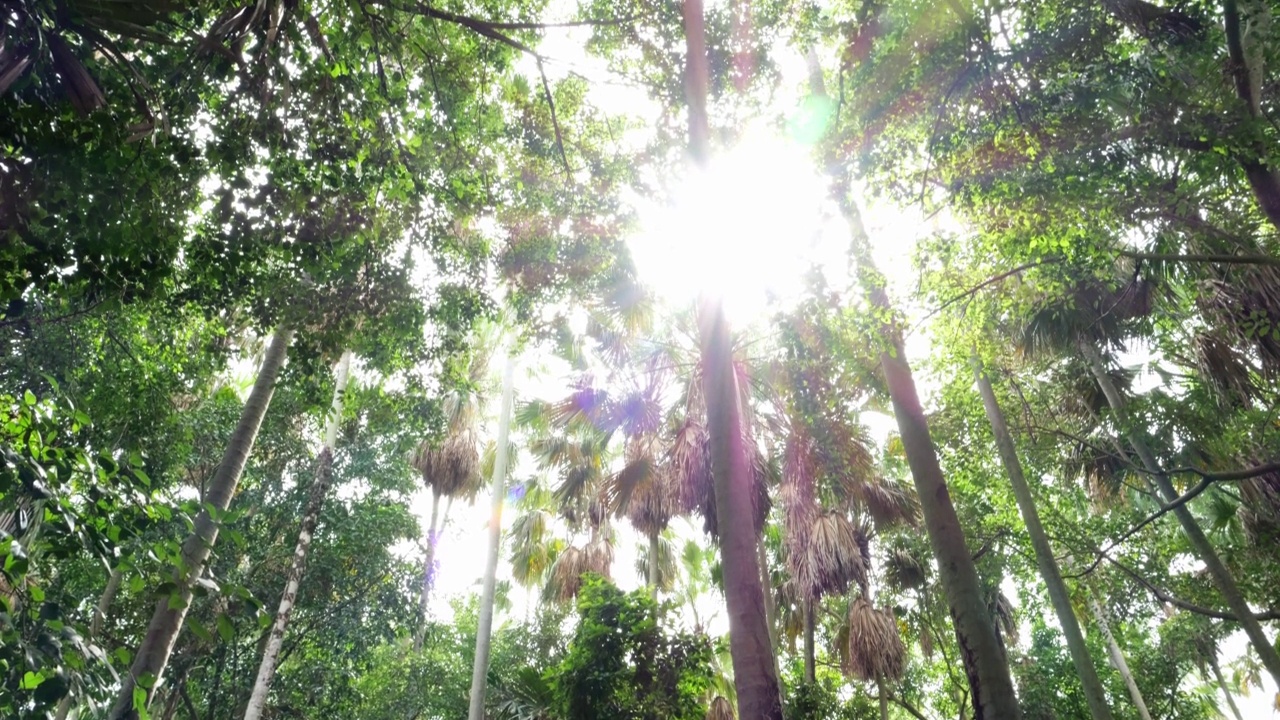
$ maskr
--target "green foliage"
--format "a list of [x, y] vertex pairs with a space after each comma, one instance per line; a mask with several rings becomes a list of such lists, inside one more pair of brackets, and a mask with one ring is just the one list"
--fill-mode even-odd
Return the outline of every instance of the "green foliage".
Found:
[[103, 449], [90, 454], [82, 443], [89, 430], [90, 418], [57, 395], [42, 400], [29, 390], [20, 396], [0, 395], [0, 452], [4, 453], [0, 473], [0, 628], [0, 712], [12, 717], [41, 717], [67, 694], [93, 694], [110, 687], [112, 680], [105, 662], [107, 652], [88, 635], [87, 626], [76, 623], [81, 596], [58, 582], [62, 567], [85, 559], [91, 565], [110, 567], [121, 544], [136, 536], [151, 520], [168, 516], [165, 508], [152, 504], [151, 483], [139, 455], [117, 455]]
[[506, 689], [501, 707], [513, 717], [540, 717], [529, 710], [530, 700], [554, 698], [554, 704], [537, 709], [543, 716], [577, 720], [610, 716], [628, 720], [656, 720], [663, 718], [702, 720], [712, 677], [712, 646], [706, 637], [676, 631], [661, 619], [657, 605], [643, 589], [626, 594], [599, 577], [589, 576], [579, 593], [577, 602], [578, 622], [564, 659], [537, 681], [523, 675]]

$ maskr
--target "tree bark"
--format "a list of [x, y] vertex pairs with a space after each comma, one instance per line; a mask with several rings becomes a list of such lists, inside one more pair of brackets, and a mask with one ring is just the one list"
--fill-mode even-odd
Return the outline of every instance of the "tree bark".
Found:
[[[281, 327], [276, 330], [265, 353], [257, 378], [244, 406], [242, 413], [204, 498], [205, 507], [195, 521], [194, 530], [182, 544], [180, 567], [173, 574], [174, 587], [170, 595], [158, 601], [146, 633], [127, 675], [122, 678], [122, 688], [108, 715], [111, 720], [132, 720], [138, 716], [135, 706], [135, 689], [143, 690], [137, 699], [141, 705], [148, 702], [152, 689], [159, 684], [191, 602], [193, 586], [204, 571], [207, 560], [218, 535], [219, 523], [210, 512], [210, 507], [219, 514], [226, 510], [235, 491], [269, 404], [293, 334], [291, 329]], [[140, 681], [150, 682], [144, 689]]]
[[469, 720], [485, 720], [484, 704], [488, 672], [496, 577], [501, 541], [501, 513], [505, 495], [505, 478], [507, 469], [516, 348], [512, 342], [504, 373], [502, 401], [500, 415], [495, 462], [491, 484], [492, 502], [489, 524], [489, 545], [479, 612], [476, 646], [468, 716]]
[[715, 504], [730, 636], [730, 645], [740, 717], [764, 720], [782, 720], [782, 707], [779, 681], [765, 614], [764, 596], [758, 563], [752, 478], [745, 447], [737, 376], [733, 368], [729, 330], [720, 304], [703, 298], [699, 310], [699, 329]]
[[[1227, 606], [1235, 616], [1256, 650], [1264, 666], [1276, 682], [1280, 685], [1280, 655], [1269, 640], [1239, 588], [1233, 575], [1223, 562], [1186, 504], [1180, 504], [1172, 511], [1179, 522], [1196, 556], [1202, 561], [1222, 594]], [[1093, 344], [1082, 340], [1079, 346], [1108, 403], [1122, 426], [1128, 428], [1127, 438], [1159, 493], [1167, 504], [1177, 499], [1179, 494], [1151, 451], [1141, 433], [1132, 427], [1127, 418], [1127, 407], [1107, 372], [1102, 355]]]
[[778, 648], [778, 637], [776, 609], [764, 540], [763, 536], [757, 543], [757, 557], [761, 579], [761, 585], [764, 598], [766, 621], [769, 633], [770, 643], [776, 659]]
[[[1264, 60], [1258, 47], [1249, 41], [1241, 15], [1238, 0], [1225, 0], [1223, 6], [1224, 28], [1227, 44], [1230, 70], [1237, 96], [1244, 106], [1248, 117], [1256, 126], [1267, 122], [1261, 103], [1263, 67]], [[1259, 207], [1275, 227], [1280, 228], [1280, 173], [1267, 163], [1268, 145], [1260, 131], [1255, 130], [1249, 153], [1236, 153], [1235, 157], [1241, 166]], [[1267, 13], [1266, 24], [1270, 24], [1269, 8], [1263, 3], [1255, 3], [1255, 12]]]
[[1089, 606], [1105, 640], [1112, 663], [1116, 669], [1120, 673], [1141, 720], [1152, 720], [1150, 713], [1145, 703], [1143, 696], [1132, 675], [1123, 652], [1119, 646], [1110, 628], [1106, 613], [1090, 590], [1089, 599]]
[[424, 559], [419, 601], [418, 626], [415, 631], [413, 646], [414, 652], [419, 652], [424, 644], [428, 613], [428, 607], [438, 533], [437, 526], [440, 496], [436, 491], [432, 489], [432, 509]]
[[688, 106], [689, 141], [690, 153], [696, 164], [703, 165], [710, 159], [710, 133], [707, 106], [707, 99], [709, 91], [709, 73], [705, 31], [705, 22], [702, 0], [684, 0], [682, 8], [686, 45], [685, 95]]
[[1106, 699], [1106, 694], [1090, 655], [1071, 603], [1069, 594], [1042, 524], [1011, 435], [988, 376], [984, 372], [981, 360], [975, 353], [971, 358], [976, 381], [1001, 459], [1011, 484], [1015, 498], [1031, 541], [1039, 570], [1045, 584], [1082, 686], [1091, 715], [1094, 720], [1112, 720], [1112, 714]]
[[971, 692], [975, 720], [1016, 720], [1022, 717], [1007, 662], [990, 617], [975, 566], [947, 488], [900, 335], [882, 279], [871, 257], [869, 241], [859, 210], [842, 183], [837, 183], [833, 193], [852, 231], [851, 258], [858, 263], [860, 279], [874, 313], [882, 314], [880, 363], [891, 399], [900, 435], [921, 506], [924, 524], [939, 570], [939, 577], [951, 616]]
[[341, 419], [343, 402], [349, 377], [351, 352], [345, 351], [335, 370], [335, 384], [330, 413], [327, 422], [322, 449], [317, 460], [315, 475], [300, 525], [300, 530], [290, 568], [286, 576], [285, 586], [244, 716], [246, 720], [260, 720], [265, 708], [268, 691], [278, 663], [285, 632], [295, 606], [298, 591], [305, 568], [308, 551], [332, 478], [332, 456], [336, 445], [337, 429]]
[[1229, 707], [1236, 720], [1245, 720], [1234, 700], [1233, 696], [1221, 670], [1216, 654], [1210, 656], [1208, 660], [1218, 686], [1226, 700]]
[[815, 627], [815, 615], [814, 600], [805, 600], [803, 641], [804, 681], [811, 684], [816, 681], [816, 660], [814, 643]]
[[880, 720], [889, 720], [889, 700], [883, 677], [877, 673], [876, 682], [877, 690], [879, 702]]
[[652, 532], [649, 537], [649, 561], [647, 569], [648, 578], [648, 582], [652, 595], [653, 601], [657, 602], [659, 595], [658, 585], [659, 583], [659, 576], [658, 557], [660, 538], [658, 532]]

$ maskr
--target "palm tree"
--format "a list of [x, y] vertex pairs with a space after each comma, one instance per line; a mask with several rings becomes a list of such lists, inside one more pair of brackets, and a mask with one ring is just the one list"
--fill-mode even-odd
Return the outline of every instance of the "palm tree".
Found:
[[[924, 524], [939, 568], [939, 575], [961, 649], [977, 718], [1017, 719], [1022, 716], [1006, 658], [985, 609], [980, 582], [953, 505], [906, 356], [901, 329], [885, 288], [885, 279], [876, 268], [870, 250], [870, 240], [843, 169], [847, 160], [835, 155], [823, 160], [832, 180], [831, 193], [851, 231], [850, 259], [857, 264], [858, 278], [871, 311], [881, 317], [879, 363], [920, 502]], [[815, 96], [826, 97], [823, 74], [815, 55], [810, 53], [810, 86]]]
[[[472, 500], [478, 492], [482, 481], [480, 470], [481, 460], [478, 447], [477, 424], [483, 411], [483, 391], [490, 368], [488, 363], [496, 342], [493, 328], [479, 330], [467, 367], [465, 385], [453, 390], [445, 399], [446, 434], [441, 441], [423, 441], [413, 452], [409, 462], [421, 474], [423, 483], [431, 492], [431, 512], [424, 552], [423, 571], [419, 597], [419, 616], [413, 644], [415, 652], [422, 648], [426, 626], [430, 593], [437, 562], [436, 549], [448, 521], [448, 510], [455, 499]], [[447, 500], [444, 516], [440, 514], [441, 499]]]
[[860, 280], [873, 312], [884, 315], [878, 339], [882, 345], [879, 361], [919, 500], [924, 524], [939, 570], [939, 576], [959, 643], [977, 718], [1021, 718], [1021, 714], [1006, 657], [988, 614], [980, 581], [949, 493], [905, 352], [901, 331], [884, 285], [885, 281], [872, 262], [869, 238], [861, 220], [861, 215], [843, 179], [834, 183], [834, 194], [852, 231], [851, 255], [858, 263]]

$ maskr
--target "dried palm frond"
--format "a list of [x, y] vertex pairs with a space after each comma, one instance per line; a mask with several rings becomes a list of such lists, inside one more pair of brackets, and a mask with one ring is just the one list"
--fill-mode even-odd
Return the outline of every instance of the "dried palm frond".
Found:
[[1015, 645], [1018, 641], [1018, 631], [1013, 603], [1009, 599], [1002, 591], [997, 591], [989, 604], [989, 609], [998, 627], [1010, 643]]
[[925, 623], [921, 623], [919, 631], [919, 642], [922, 655], [926, 660], [931, 660], [934, 652], [934, 642], [932, 632]]
[[718, 696], [710, 703], [704, 720], [737, 720], [730, 702], [722, 696]]
[[1082, 479], [1091, 501], [1095, 506], [1104, 508], [1123, 502], [1125, 497], [1123, 491], [1125, 479], [1131, 470], [1126, 459], [1105, 451], [1091, 443], [1074, 442], [1062, 464], [1063, 470], [1067, 477]]
[[643, 534], [648, 535], [659, 533], [666, 528], [677, 509], [676, 489], [667, 468], [656, 463], [649, 443], [635, 440], [628, 447], [628, 463], [619, 473], [612, 484], [615, 508], [626, 513], [633, 526]]
[[686, 418], [675, 429], [667, 456], [667, 464], [673, 475], [679, 509], [683, 514], [701, 511], [711, 493], [712, 482], [708, 438], [705, 426], [691, 418]]
[[[1254, 547], [1275, 549], [1280, 547], [1280, 473], [1269, 473], [1241, 482], [1240, 487], [1241, 503], [1238, 511], [1246, 537]], [[1252, 464], [1260, 464], [1255, 460]]]
[[866, 681], [875, 681], [878, 677], [892, 682], [900, 679], [905, 671], [906, 651], [901, 639], [897, 622], [890, 611], [875, 609], [865, 597], [859, 597], [851, 603], [848, 615], [848, 650], [842, 668], [847, 675]]
[[411, 465], [421, 473], [424, 484], [441, 496], [467, 498], [474, 496], [482, 483], [480, 472], [480, 460], [475, 433], [469, 429], [448, 436], [439, 445], [428, 442], [419, 443], [410, 460]]
[[609, 578], [613, 559], [613, 548], [608, 531], [600, 532], [587, 544], [582, 552], [582, 572], [591, 572]]
[[1259, 384], [1254, 369], [1241, 353], [1227, 341], [1212, 332], [1205, 332], [1197, 335], [1193, 342], [1194, 356], [1192, 360], [1201, 377], [1223, 406], [1232, 406], [1239, 403], [1247, 406], [1259, 390]]
[[858, 487], [855, 495], [873, 519], [877, 529], [885, 529], [901, 524], [915, 526], [919, 516], [919, 504], [916, 494], [901, 484], [882, 477], [871, 482], [863, 483]]
[[829, 593], [844, 593], [853, 581], [860, 586], [865, 584], [867, 570], [855, 527], [845, 516], [832, 512], [825, 512], [814, 516], [801, 543], [789, 544], [788, 565], [803, 596], [811, 600]]
[[568, 602], [576, 597], [581, 587], [583, 573], [587, 571], [585, 554], [577, 548], [571, 546], [564, 549], [551, 567], [543, 593], [544, 598], [558, 602]]
[[898, 591], [921, 588], [928, 582], [928, 566], [904, 548], [896, 548], [889, 553], [886, 565], [886, 573], [890, 584]]

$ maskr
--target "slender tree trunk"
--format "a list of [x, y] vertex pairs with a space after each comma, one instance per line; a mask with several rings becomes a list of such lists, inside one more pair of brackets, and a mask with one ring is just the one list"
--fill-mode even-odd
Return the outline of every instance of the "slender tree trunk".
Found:
[[[96, 639], [101, 632], [105, 622], [105, 617], [119, 590], [123, 576], [123, 565], [118, 563], [110, 574], [106, 585], [98, 603], [95, 608], [88, 632], [87, 640]], [[72, 699], [69, 694], [60, 701], [55, 714], [55, 720], [66, 720], [72, 707]]]
[[985, 373], [980, 358], [975, 354], [971, 359], [977, 384], [1002, 462], [1009, 477], [1013, 492], [1033, 547], [1040, 573], [1044, 581], [1078, 675], [1093, 720], [1111, 720], [1112, 714], [1106, 699], [1106, 694], [1090, 655], [1071, 603], [1069, 594], [1042, 524], [1011, 435], [989, 379]]
[[779, 681], [781, 691], [785, 696], [785, 689], [778, 656], [779, 652], [779, 640], [777, 624], [777, 614], [767, 556], [763, 537], [759, 537], [756, 545], [762, 591], [764, 599], [765, 615], [771, 651], [774, 659], [774, 672]]
[[729, 330], [720, 305], [704, 298], [700, 303], [699, 322], [714, 496], [730, 635], [730, 646], [740, 717], [764, 720], [780, 720], [782, 716], [780, 685], [765, 615], [764, 597], [757, 556], [753, 482], [745, 446], [737, 376], [733, 368]]
[[648, 579], [648, 584], [651, 590], [653, 600], [656, 602], [659, 596], [659, 573], [658, 556], [660, 540], [660, 535], [655, 531], [649, 535], [649, 561], [647, 569]]
[[805, 600], [804, 613], [803, 643], [804, 681], [812, 685], [816, 680], [816, 660], [814, 643], [815, 627], [815, 615], [814, 600]]
[[871, 258], [869, 240], [859, 211], [844, 184], [837, 181], [834, 194], [852, 230], [851, 257], [858, 263], [860, 279], [874, 312], [883, 314], [880, 362], [893, 405], [899, 432], [921, 505], [924, 524], [939, 570], [939, 577], [950, 612], [972, 696], [975, 720], [1015, 720], [1022, 717], [1005, 655], [988, 612], [981, 585], [943, 475], [904, 348], [883, 281]]
[[279, 372], [284, 362], [294, 331], [281, 326], [274, 334], [264, 355], [258, 376], [243, 408], [242, 413], [204, 498], [205, 507], [195, 521], [194, 530], [182, 544], [180, 568], [173, 575], [174, 588], [170, 595], [159, 599], [147, 630], [128, 673], [122, 679], [122, 688], [108, 715], [111, 720], [131, 719], [139, 717], [134, 704], [146, 706], [152, 690], [160, 681], [192, 600], [192, 587], [204, 571], [206, 562], [218, 535], [219, 523], [210, 512], [210, 508], [220, 514], [226, 510], [235, 491], [271, 399]]
[[1227, 683], [1222, 672], [1216, 654], [1210, 654], [1209, 663], [1218, 686], [1226, 700], [1229, 707], [1236, 720], [1245, 720], [1234, 700], [1230, 687]]
[[419, 601], [418, 626], [415, 631], [413, 646], [414, 652], [419, 652], [424, 644], [428, 613], [428, 609], [438, 531], [437, 525], [440, 497], [433, 488], [432, 493], [432, 509], [424, 559]]
[[887, 692], [884, 681], [883, 676], [877, 673], [876, 681], [877, 691], [879, 698], [880, 720], [888, 720], [889, 716], [889, 701]]
[[299, 534], [275, 620], [269, 635], [253, 688], [244, 713], [245, 720], [260, 720], [265, 708], [268, 691], [278, 663], [285, 632], [295, 606], [298, 591], [305, 568], [308, 550], [332, 479], [332, 455], [336, 445], [337, 429], [341, 419], [343, 402], [349, 377], [351, 352], [345, 351], [335, 370], [335, 383], [331, 409], [326, 425], [323, 447], [317, 460], [315, 475], [301, 522]]
[[1125, 657], [1112, 632], [1104, 609], [1090, 591], [1088, 603], [1100, 630], [1105, 640], [1112, 663], [1121, 676], [1125, 683], [1128, 691], [1141, 720], [1152, 720], [1150, 713], [1146, 705], [1142, 694], [1136, 683], [1130, 670]]
[[489, 523], [489, 545], [479, 612], [476, 647], [470, 696], [468, 720], [485, 720], [484, 706], [489, 658], [497, 568], [501, 542], [501, 513], [505, 495], [505, 478], [507, 469], [516, 348], [512, 342], [504, 373], [502, 402], [493, 475], [491, 483], [492, 505]]
[[[1225, 565], [1186, 504], [1176, 506], [1173, 511], [1197, 557], [1204, 563], [1230, 610], [1236, 617], [1274, 681], [1280, 684], [1280, 655], [1270, 641], [1249, 606], [1230, 571]], [[1079, 346], [1121, 426], [1128, 428], [1128, 439], [1165, 502], [1175, 501], [1179, 494], [1146, 443], [1141, 432], [1133, 428], [1128, 419], [1126, 405], [1107, 372], [1102, 355], [1092, 343], [1081, 341]]]
[[757, 542], [757, 558], [760, 570], [762, 590], [764, 597], [766, 622], [769, 632], [770, 643], [776, 657], [778, 646], [777, 615], [767, 556], [763, 537]]

